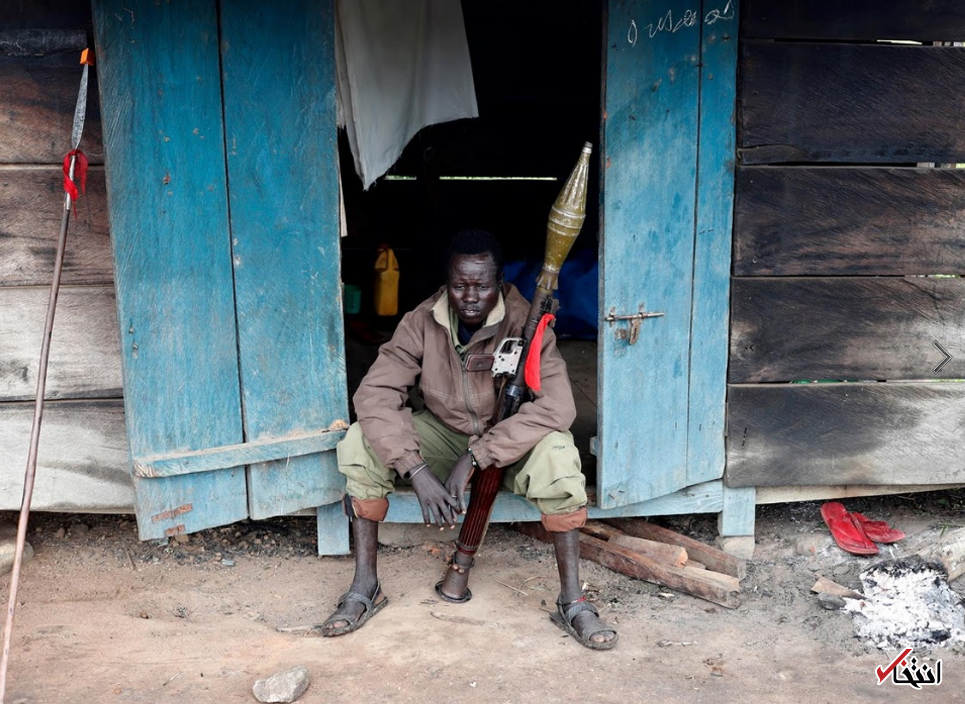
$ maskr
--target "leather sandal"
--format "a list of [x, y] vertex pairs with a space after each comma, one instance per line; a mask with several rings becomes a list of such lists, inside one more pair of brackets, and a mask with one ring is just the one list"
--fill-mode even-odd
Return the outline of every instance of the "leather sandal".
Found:
[[[550, 614], [550, 620], [585, 647], [595, 650], [608, 650], [614, 647], [618, 641], [619, 635], [615, 629], [605, 626], [582, 636], [573, 625], [573, 621], [577, 614], [588, 611], [599, 617], [599, 612], [594, 606], [586, 601], [586, 597], [582, 596], [574, 601], [563, 603], [561, 595], [557, 600], [557, 612]], [[594, 635], [609, 632], [614, 634], [613, 638], [607, 641], [598, 642], [591, 639]]]
[[[335, 613], [323, 623], [312, 628], [311, 634], [326, 637], [334, 637], [353, 632], [361, 627], [388, 604], [388, 599], [382, 593], [380, 584], [378, 581], [371, 597], [350, 590], [341, 596], [337, 604]], [[354, 622], [344, 615], [338, 615], [338, 611], [348, 601], [355, 601], [360, 603], [364, 606], [364, 610]], [[329, 625], [339, 621], [349, 622], [342, 626], [330, 629]]]

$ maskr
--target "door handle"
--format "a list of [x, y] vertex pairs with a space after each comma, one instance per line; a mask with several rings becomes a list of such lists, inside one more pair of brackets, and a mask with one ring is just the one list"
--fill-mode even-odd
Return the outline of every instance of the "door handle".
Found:
[[622, 327], [615, 332], [615, 339], [627, 339], [629, 345], [635, 344], [639, 338], [641, 323], [644, 319], [664, 316], [663, 312], [650, 312], [645, 310], [645, 304], [639, 304], [639, 313], [616, 315], [616, 307], [611, 307], [608, 315], [602, 319], [612, 327], [619, 321], [628, 321], [630, 324], [628, 329]]

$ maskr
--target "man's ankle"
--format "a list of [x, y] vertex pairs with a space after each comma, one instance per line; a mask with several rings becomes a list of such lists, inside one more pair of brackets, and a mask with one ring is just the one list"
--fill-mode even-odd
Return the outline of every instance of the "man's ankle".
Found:
[[350, 587], [350, 591], [367, 595], [371, 595], [375, 590], [379, 583], [377, 575], [373, 574], [369, 575], [356, 575]]

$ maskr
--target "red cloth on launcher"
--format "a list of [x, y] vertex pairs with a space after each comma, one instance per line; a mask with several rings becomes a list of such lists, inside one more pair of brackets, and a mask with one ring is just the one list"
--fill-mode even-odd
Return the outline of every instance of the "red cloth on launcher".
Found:
[[541, 388], [540, 366], [541, 364], [541, 351], [545, 330], [548, 324], [556, 318], [553, 314], [547, 313], [543, 315], [537, 326], [524, 367], [524, 378], [528, 387], [535, 392], [539, 392]]

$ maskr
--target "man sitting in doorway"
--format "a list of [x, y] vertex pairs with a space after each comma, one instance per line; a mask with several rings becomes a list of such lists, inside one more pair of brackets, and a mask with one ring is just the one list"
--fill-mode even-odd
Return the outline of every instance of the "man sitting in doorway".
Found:
[[[478, 229], [458, 232], [448, 250], [446, 286], [403, 317], [391, 340], [384, 345], [353, 399], [359, 421], [351, 426], [337, 450], [339, 469], [347, 478], [346, 508], [352, 520], [356, 565], [354, 580], [331, 616], [320, 628], [322, 636], [336, 636], [355, 631], [386, 605], [377, 574], [378, 525], [385, 517], [396, 477], [407, 478], [419, 500], [426, 524], [455, 527], [457, 514], [465, 513], [467, 484], [475, 467], [507, 466], [503, 487], [534, 501], [542, 515], [542, 524], [553, 537], [561, 585], [554, 621], [586, 647], [606, 650], [616, 643], [617, 633], [602, 623], [595, 608], [584, 599], [579, 576], [579, 528], [585, 524], [587, 499], [579, 454], [568, 430], [577, 413], [565, 364], [550, 330], [544, 336], [541, 360], [542, 390], [512, 417], [491, 425], [497, 397], [491, 373], [466, 371], [464, 361], [468, 353], [492, 354], [501, 339], [520, 335], [530, 306], [515, 287], [503, 282], [501, 246], [490, 233]], [[408, 391], [418, 381], [427, 409], [415, 413], [407, 405]], [[458, 550], [449, 569], [464, 575], [472, 566]]]

